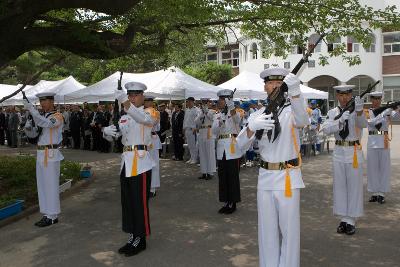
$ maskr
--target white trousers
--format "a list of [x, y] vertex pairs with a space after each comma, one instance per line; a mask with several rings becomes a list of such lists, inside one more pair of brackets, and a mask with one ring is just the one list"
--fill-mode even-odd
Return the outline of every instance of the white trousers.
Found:
[[50, 218], [56, 218], [60, 211], [60, 198], [59, 187], [60, 165], [60, 161], [49, 161], [46, 168], [43, 163], [36, 161], [36, 167], [37, 185], [39, 202], [40, 212]]
[[391, 170], [390, 153], [390, 149], [378, 148], [368, 148], [367, 153], [367, 163], [368, 191], [371, 192], [376, 193], [380, 192], [384, 193], [386, 192], [390, 192], [390, 182]]
[[185, 128], [185, 135], [189, 150], [190, 154], [190, 160], [193, 161], [197, 162], [198, 160], [198, 150], [196, 144], [196, 133], [193, 133], [193, 131], [191, 128], [187, 128], [186, 130]]
[[359, 164], [358, 168], [353, 168], [352, 163], [344, 163], [336, 161], [333, 161], [333, 171], [334, 175], [333, 182], [333, 211], [335, 215], [346, 216], [354, 218], [361, 217], [363, 214], [363, 195], [362, 164]]
[[300, 189], [292, 189], [292, 198], [285, 197], [284, 190], [257, 190], [258, 215], [258, 229], [259, 251], [259, 267], [296, 267], [300, 266]]
[[159, 150], [157, 149], [153, 149], [149, 151], [152, 158], [156, 165], [152, 168], [151, 179], [151, 189], [159, 188], [160, 186], [160, 173], [159, 154]]
[[199, 147], [200, 165], [200, 169], [202, 174], [212, 174], [216, 172], [216, 167], [215, 146], [215, 139], [211, 138], [209, 139], [199, 139], [198, 141]]

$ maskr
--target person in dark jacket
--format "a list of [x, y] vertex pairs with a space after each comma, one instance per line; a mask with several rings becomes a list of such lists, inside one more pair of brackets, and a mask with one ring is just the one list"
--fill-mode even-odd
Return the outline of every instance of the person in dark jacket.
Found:
[[10, 137], [9, 142], [11, 147], [16, 148], [18, 139], [17, 137], [18, 131], [19, 121], [19, 117], [15, 108], [15, 106], [12, 106], [10, 109], [10, 114], [8, 122], [8, 129], [10, 133]]
[[90, 124], [91, 124], [93, 117], [93, 115], [91, 111], [87, 108], [85, 108], [83, 112], [83, 131], [84, 149], [86, 150], [90, 150], [91, 148], [91, 133], [92, 129]]
[[71, 134], [73, 142], [73, 147], [74, 149], [78, 149], [80, 148], [81, 140], [81, 134], [82, 130], [81, 129], [83, 125], [83, 115], [81, 111], [79, 110], [79, 106], [75, 105], [72, 108], [72, 112], [70, 116], [69, 127]]
[[171, 125], [170, 124], [170, 120], [168, 112], [164, 109], [166, 109], [166, 105], [162, 103], [162, 104], [159, 105], [160, 119], [160, 128], [159, 135], [161, 143], [164, 143], [166, 138], [166, 136], [165, 132], [170, 129]]
[[4, 145], [5, 143], [5, 134], [6, 124], [6, 117], [2, 107], [0, 107], [0, 145]]
[[177, 104], [176, 106], [175, 104], [175, 110], [172, 115], [172, 134], [174, 145], [174, 150], [175, 160], [183, 160], [184, 149], [183, 146], [184, 143], [183, 128], [184, 113], [181, 108], [182, 108], [181, 104]]

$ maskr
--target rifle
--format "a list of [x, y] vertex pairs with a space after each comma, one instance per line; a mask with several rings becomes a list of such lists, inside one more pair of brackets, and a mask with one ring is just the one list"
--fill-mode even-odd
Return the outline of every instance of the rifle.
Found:
[[[270, 96], [268, 96], [269, 100], [270, 100], [268, 104], [265, 108], [264, 113], [268, 115], [272, 113], [273, 114], [272, 118], [275, 122], [274, 123], [275, 127], [274, 128], [274, 137], [272, 141], [273, 143], [278, 136], [281, 130], [281, 128], [278, 117], [278, 111], [279, 107], [285, 103], [286, 99], [285, 94], [288, 90], [286, 83], [282, 83], [282, 84], [278, 89], [278, 87], [274, 89]], [[304, 63], [308, 62], [309, 57], [311, 57], [313, 52], [315, 48], [322, 40], [326, 34], [322, 33], [319, 38], [314, 45], [310, 46], [310, 48], [307, 52], [303, 54], [303, 56], [291, 72], [293, 74], [297, 74], [299, 70], [300, 70]], [[255, 136], [259, 141], [262, 137], [265, 129], [261, 129], [256, 131]], [[271, 140], [272, 134], [272, 129], [267, 132], [268, 139]]]
[[[353, 96], [352, 98], [346, 105], [342, 110], [334, 119], [335, 120], [339, 119], [343, 114], [344, 112], [348, 111], [351, 113], [354, 111], [355, 107], [355, 99]], [[375, 86], [381, 81], [379, 80], [376, 82], [371, 86], [371, 84], [369, 84], [367, 88], [359, 97], [362, 98], [368, 93], [370, 93]]]
[[[226, 116], [228, 113], [228, 108], [226, 102], [223, 110], [222, 113], [224, 113]], [[230, 96], [227, 98], [232, 99], [233, 99], [233, 96], [235, 92], [237, 89], [235, 88], [232, 92]]]
[[395, 109], [397, 109], [400, 105], [400, 101], [392, 102], [388, 101], [390, 102], [387, 102], [386, 106], [383, 106], [372, 110], [375, 117], [382, 113], [385, 110], [390, 108], [394, 110]]
[[[114, 103], [113, 118], [113, 124], [119, 132], [119, 123], [118, 123], [121, 116], [120, 113], [120, 105], [117, 99], [116, 98]], [[123, 72], [120, 72], [120, 77], [118, 81], [117, 89], [120, 90], [122, 90], [122, 80]]]

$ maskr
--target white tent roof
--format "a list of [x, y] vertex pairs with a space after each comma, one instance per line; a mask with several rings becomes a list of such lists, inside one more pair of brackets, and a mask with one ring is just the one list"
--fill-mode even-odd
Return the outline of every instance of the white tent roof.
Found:
[[[243, 71], [238, 75], [226, 82], [217, 86], [222, 88], [234, 90], [235, 88], [237, 89], [234, 96], [235, 98], [264, 99], [268, 96], [264, 91], [264, 84], [263, 80], [258, 76], [260, 75], [247, 71]], [[328, 99], [328, 93], [321, 91], [303, 85], [299, 85], [304, 98], [309, 99]]]
[[[159, 99], [184, 99], [191, 96], [198, 100], [203, 97], [216, 98], [216, 94], [219, 89], [220, 88], [201, 81], [185, 73], [178, 68], [172, 67], [166, 70], [162, 70], [148, 73], [124, 73], [122, 79], [122, 86], [125, 91], [124, 86], [127, 82], [135, 81], [144, 83], [148, 88], [146, 92], [149, 93]], [[96, 83], [81, 90], [66, 95], [65, 100], [67, 102], [87, 102], [110, 101], [114, 101], [114, 91], [117, 87], [120, 72], [116, 72], [110, 76]]]
[[[85, 87], [85, 86], [80, 83], [71, 76], [67, 78], [62, 80], [56, 81], [52, 81], [40, 80], [37, 84], [33, 86], [25, 87], [24, 91], [26, 95], [30, 102], [34, 103], [38, 101], [36, 94], [43, 92], [55, 92], [55, 102], [62, 103], [64, 102], [64, 96], [69, 93], [76, 91]], [[5, 103], [22, 104], [23, 98], [22, 93], [18, 93], [18, 94]]]
[[[13, 93], [23, 86], [22, 85], [22, 84], [15, 85], [1, 84], [0, 85], [0, 99]], [[20, 103], [14, 99], [18, 96], [17, 95], [7, 100], [2, 103], [2, 105], [15, 105]], [[31, 85], [27, 85], [24, 89], [28, 89], [32, 87]]]

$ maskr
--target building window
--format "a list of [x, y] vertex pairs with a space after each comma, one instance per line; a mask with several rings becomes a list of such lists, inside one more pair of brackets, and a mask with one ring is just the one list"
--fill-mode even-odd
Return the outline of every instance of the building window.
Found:
[[356, 38], [352, 37], [353, 36], [348, 36], [347, 39], [347, 52], [359, 52], [359, 47], [360, 45]]
[[257, 56], [258, 48], [256, 43], [254, 43], [251, 45], [251, 49], [250, 51], [252, 55], [252, 59], [257, 59]]
[[211, 54], [207, 54], [207, 62], [215, 61], [216, 62], [218, 58], [217, 55], [217, 53], [213, 53]]
[[376, 52], [376, 40], [375, 36], [371, 34], [370, 36], [371, 40], [371, 45], [368, 47], [364, 47], [365, 51], [368, 53]]
[[234, 67], [238, 67], [239, 65], [239, 51], [237, 50], [233, 50], [232, 53], [232, 66]]
[[315, 68], [315, 60], [309, 60], [308, 63], [308, 67], [311, 68]]
[[388, 54], [391, 53], [400, 53], [400, 32], [398, 32], [396, 33], [384, 34], [383, 38], [384, 46], [384, 53]]
[[222, 51], [222, 64], [228, 64], [233, 66], [234, 67], [238, 67], [239, 65], [239, 50], [237, 49], [233, 50], [225, 51]]
[[341, 45], [341, 38], [339, 37], [335, 37], [337, 38], [334, 38], [330, 40], [328, 40], [328, 52], [332, 52], [335, 48]]
[[[312, 46], [314, 46], [317, 41], [320, 37], [320, 35], [318, 34], [313, 34], [309, 37], [308, 44], [308, 49], [311, 50]], [[322, 44], [321, 42], [314, 48], [314, 52], [316, 53], [321, 52], [321, 48]]]
[[291, 54], [303, 54], [303, 49], [299, 46], [292, 46], [292, 49]]
[[284, 62], [284, 68], [289, 69], [290, 69], [290, 62]]
[[271, 66], [269, 64], [264, 64], [264, 69], [267, 69]]
[[248, 47], [246, 44], [244, 47], [244, 60], [246, 63], [248, 56]]

